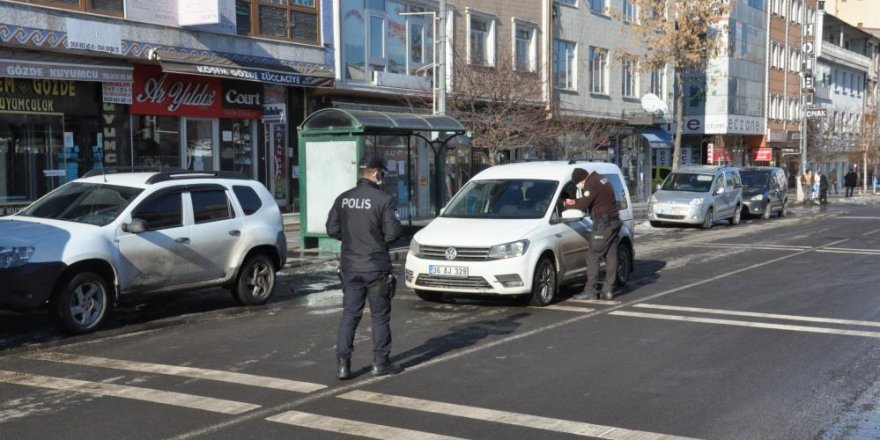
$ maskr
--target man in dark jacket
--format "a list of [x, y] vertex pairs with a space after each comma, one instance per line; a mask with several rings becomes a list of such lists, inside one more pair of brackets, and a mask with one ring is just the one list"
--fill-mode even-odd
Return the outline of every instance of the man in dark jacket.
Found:
[[573, 296], [577, 299], [596, 299], [598, 295], [598, 279], [600, 258], [605, 257], [605, 279], [602, 285], [602, 298], [608, 300], [613, 299], [613, 287], [616, 280], [618, 261], [618, 248], [619, 234], [622, 224], [619, 215], [618, 205], [612, 184], [606, 177], [596, 172], [589, 172], [577, 167], [572, 174], [572, 180], [582, 194], [578, 199], [567, 199], [564, 203], [565, 207], [589, 211], [593, 226], [590, 232], [587, 256], [587, 282], [582, 293]]
[[370, 301], [373, 347], [373, 376], [396, 374], [403, 370], [400, 366], [391, 363], [389, 358], [391, 342], [390, 322], [391, 300], [395, 283], [391, 273], [392, 267], [389, 252], [389, 245], [398, 239], [402, 231], [392, 196], [379, 187], [386, 171], [384, 158], [367, 153], [359, 163], [360, 175], [356, 186], [337, 197], [329, 213], [326, 227], [328, 235], [342, 241], [340, 270], [343, 286], [343, 313], [338, 332], [336, 348], [338, 379], [350, 378], [350, 361], [356, 329], [361, 319], [366, 299]]
[[852, 197], [853, 195], [854, 189], [857, 184], [857, 175], [852, 168], [851, 168], [844, 177], [845, 191], [845, 197]]
[[819, 174], [819, 204], [827, 204], [827, 195], [829, 187], [829, 181], [827, 176], [823, 173], [816, 173]]

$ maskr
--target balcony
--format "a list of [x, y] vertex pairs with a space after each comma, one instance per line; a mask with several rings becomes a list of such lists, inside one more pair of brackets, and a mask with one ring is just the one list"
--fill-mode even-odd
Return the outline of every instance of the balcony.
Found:
[[820, 47], [819, 58], [865, 72], [871, 71], [872, 64], [869, 58], [865, 56], [825, 41], [823, 41]]

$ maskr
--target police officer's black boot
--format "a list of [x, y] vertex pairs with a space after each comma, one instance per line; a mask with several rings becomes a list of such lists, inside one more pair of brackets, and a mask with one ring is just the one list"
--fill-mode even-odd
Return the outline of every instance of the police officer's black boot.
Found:
[[345, 380], [350, 378], [350, 359], [346, 358], [338, 358], [337, 361], [337, 376], [339, 380]]
[[374, 363], [372, 369], [371, 374], [374, 376], [378, 376], [396, 374], [401, 373], [405, 369], [397, 364], [392, 363], [387, 360], [381, 363]]

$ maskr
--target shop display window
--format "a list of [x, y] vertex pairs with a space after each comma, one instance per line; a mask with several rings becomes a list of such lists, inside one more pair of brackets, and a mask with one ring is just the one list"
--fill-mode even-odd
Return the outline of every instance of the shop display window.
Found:
[[198, 119], [186, 118], [185, 123], [186, 147], [184, 168], [189, 170], [200, 171], [211, 171], [215, 170], [214, 157], [214, 142], [215, 138], [214, 133], [214, 119]]
[[0, 121], [0, 170], [4, 170], [0, 177], [0, 203], [17, 203], [35, 200], [65, 182], [64, 168], [65, 158], [63, 147], [63, 117], [59, 115], [4, 114]]
[[221, 134], [220, 159], [220, 169], [224, 171], [233, 171], [241, 173], [249, 177], [255, 177], [255, 129], [257, 120], [242, 120], [222, 119], [220, 123]]
[[179, 118], [171, 116], [137, 116], [132, 116], [133, 142], [133, 165], [137, 166], [164, 167], [181, 167], [180, 146]]

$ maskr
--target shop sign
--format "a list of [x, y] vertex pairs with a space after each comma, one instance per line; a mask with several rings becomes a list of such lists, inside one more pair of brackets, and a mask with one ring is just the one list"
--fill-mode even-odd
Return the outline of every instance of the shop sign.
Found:
[[263, 102], [262, 90], [263, 88], [261, 84], [252, 82], [228, 80], [222, 80], [221, 84], [223, 93], [222, 97], [223, 101], [223, 107], [228, 108], [249, 109], [258, 111], [262, 108]]
[[771, 148], [759, 148], [755, 150], [754, 161], [763, 161], [767, 162], [772, 161], [772, 156], [773, 156]]
[[765, 122], [764, 118], [734, 115], [708, 115], [704, 116], [696, 116], [686, 117], [684, 134], [748, 134], [761, 135], [765, 133]]
[[73, 18], [65, 18], [67, 34], [66, 48], [71, 49], [76, 49], [111, 53], [119, 55], [123, 55], [121, 32], [121, 27], [116, 24], [93, 21], [81, 20]]
[[286, 123], [286, 115], [285, 111], [286, 107], [286, 104], [268, 104], [263, 106], [262, 119], [264, 123], [275, 123], [282, 124]]
[[95, 66], [84, 66], [76, 65], [50, 64], [28, 61], [17, 61], [10, 59], [0, 59], [0, 76], [22, 78], [93, 81], [97, 82], [112, 81], [128, 82], [132, 81], [132, 69]]
[[97, 104], [94, 98], [94, 83], [85, 82], [50, 80], [5, 78], [0, 78], [0, 111], [15, 112], [48, 113], [69, 113], [79, 115], [92, 115], [97, 113]]
[[177, 12], [178, 8], [178, 4], [177, 0], [125, 0], [125, 19], [134, 20], [170, 26], [178, 26], [178, 21]]
[[132, 104], [132, 83], [128, 82], [104, 82], [102, 85], [102, 95], [104, 103], [127, 104]]
[[133, 96], [131, 114], [184, 116], [205, 117], [219, 117], [222, 113], [220, 98], [221, 91], [219, 79], [163, 73], [157, 66], [135, 66], [132, 96]]

